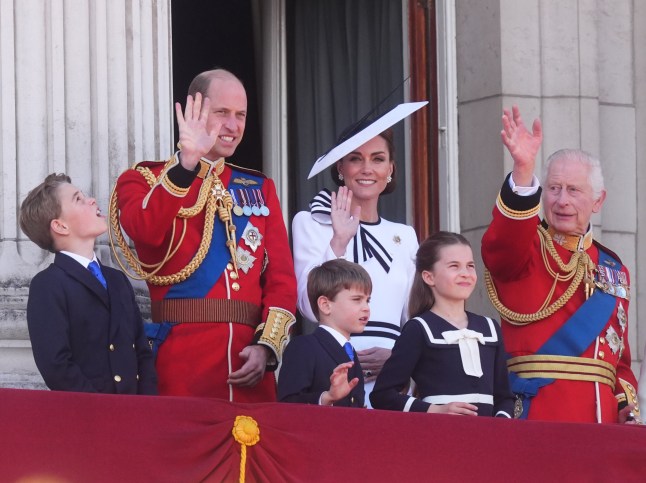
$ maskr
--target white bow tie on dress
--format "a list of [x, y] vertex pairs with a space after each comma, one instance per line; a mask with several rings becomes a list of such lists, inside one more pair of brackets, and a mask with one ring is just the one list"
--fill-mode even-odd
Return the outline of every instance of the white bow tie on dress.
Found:
[[482, 333], [467, 329], [454, 330], [442, 332], [442, 335], [447, 344], [459, 344], [460, 353], [462, 361], [463, 368], [466, 374], [477, 377], [483, 376], [481, 365], [478, 343], [485, 345]]

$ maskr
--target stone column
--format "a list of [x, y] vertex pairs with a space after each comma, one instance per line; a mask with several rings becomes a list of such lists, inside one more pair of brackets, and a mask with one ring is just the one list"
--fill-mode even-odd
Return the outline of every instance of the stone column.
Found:
[[[137, 160], [166, 158], [172, 150], [172, 128], [170, 0], [0, 0], [0, 184], [0, 387], [43, 387], [31, 354], [25, 312], [30, 278], [51, 262], [52, 256], [39, 249], [21, 233], [17, 220], [20, 204], [30, 190], [52, 172], [66, 172], [77, 186], [95, 198], [105, 214], [108, 210], [108, 200], [117, 175]], [[97, 252], [103, 262], [110, 263], [110, 249], [105, 235], [98, 241]]]

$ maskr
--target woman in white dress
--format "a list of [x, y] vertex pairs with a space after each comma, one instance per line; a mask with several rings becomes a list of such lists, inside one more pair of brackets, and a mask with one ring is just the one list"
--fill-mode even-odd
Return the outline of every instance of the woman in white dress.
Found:
[[415, 270], [414, 257], [419, 244], [413, 227], [404, 224], [391, 222], [380, 217], [378, 210], [379, 196], [394, 191], [396, 174], [392, 130], [387, 129], [340, 159], [331, 168], [332, 178], [340, 187], [336, 194], [324, 189], [310, 202], [310, 211], [299, 212], [294, 218], [292, 225], [293, 247], [298, 288], [298, 307], [302, 314], [311, 321], [315, 320], [307, 295], [307, 277], [312, 268], [328, 260], [341, 257], [362, 265], [370, 274], [373, 284], [370, 321], [362, 334], [353, 335], [351, 341], [358, 354], [364, 375], [367, 402], [375, 380], [390, 353], [402, 325], [408, 319], [407, 302]]

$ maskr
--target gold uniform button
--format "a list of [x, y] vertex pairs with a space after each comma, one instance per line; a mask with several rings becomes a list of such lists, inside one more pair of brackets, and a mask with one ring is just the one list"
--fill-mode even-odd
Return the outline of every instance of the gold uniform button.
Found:
[[604, 343], [606, 342], [604, 337], [600, 337], [599, 341], [601, 345], [602, 344], [606, 344]]
[[232, 280], [234, 280], [238, 279], [238, 274], [235, 272], [231, 272], [230, 275], [229, 275]]
[[602, 351], [599, 351], [598, 355], [600, 359], [604, 359], [605, 355], [606, 354]]
[[115, 382], [121, 382], [122, 378], [120, 377], [122, 376], [116, 375], [114, 377]]
[[230, 271], [233, 270], [233, 265], [230, 263], [228, 263], [226, 268]]
[[115, 346], [112, 344], [109, 345], [109, 350], [112, 351], [116, 350], [115, 349]]
[[240, 285], [236, 282], [235, 281], [232, 285], [232, 289], [235, 291], [239, 291], [240, 287]]

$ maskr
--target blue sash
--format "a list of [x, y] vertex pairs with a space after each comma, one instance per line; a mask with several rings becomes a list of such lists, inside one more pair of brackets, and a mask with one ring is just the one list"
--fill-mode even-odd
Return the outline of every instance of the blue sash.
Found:
[[[230, 262], [230, 254], [229, 249], [225, 244], [226, 239], [225, 226], [216, 215], [216, 219], [213, 225], [212, 238], [211, 244], [205, 259], [190, 277], [184, 281], [172, 286], [164, 298], [203, 298], [217, 282], [222, 275], [226, 264]], [[231, 168], [232, 173], [227, 188], [230, 192], [232, 188], [241, 189], [247, 189], [249, 180], [254, 182], [254, 189], [260, 189], [264, 181], [263, 177], [253, 175], [246, 172], [241, 172]], [[245, 215], [237, 216], [232, 213], [232, 220], [236, 228], [235, 235], [238, 244], [250, 217]]]
[[[616, 306], [616, 300], [614, 296], [597, 289], [593, 294], [535, 353], [541, 355], [558, 355], [576, 357], [580, 356], [593, 342], [607, 323]], [[514, 373], [510, 371], [510, 380], [512, 391], [523, 398], [523, 412], [520, 418], [526, 420], [532, 397], [536, 395], [541, 387], [551, 384], [555, 380], [550, 378], [520, 378]], [[622, 265], [599, 248], [599, 264], [613, 263]]]

